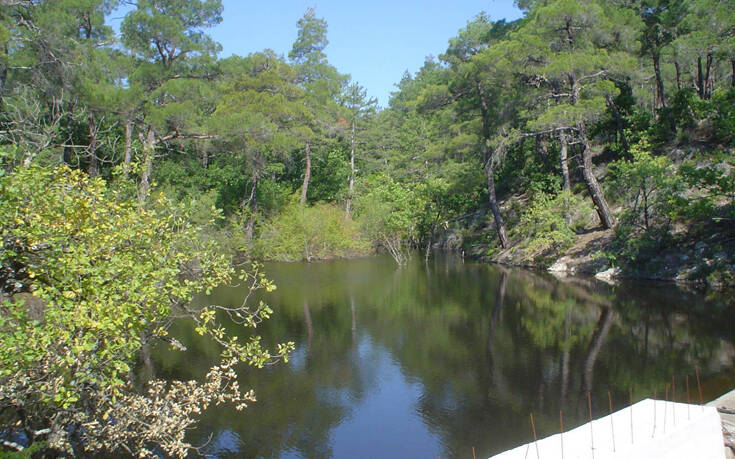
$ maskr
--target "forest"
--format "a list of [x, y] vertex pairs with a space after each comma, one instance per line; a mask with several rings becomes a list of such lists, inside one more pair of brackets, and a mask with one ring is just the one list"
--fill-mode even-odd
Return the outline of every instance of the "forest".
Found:
[[[735, 284], [735, 0], [516, 0], [524, 17], [510, 22], [479, 13], [450, 39], [444, 54], [427, 58], [419, 72], [405, 73], [384, 108], [362, 86], [328, 62], [328, 23], [309, 8], [295, 26], [299, 34], [287, 56], [267, 49], [247, 56], [218, 57], [222, 47], [206, 33], [227, 14], [219, 0], [0, 0], [0, 418], [2, 445], [9, 450], [77, 455], [114, 451], [185, 456], [193, 447], [184, 440], [185, 431], [207, 405], [231, 402], [243, 407], [255, 397], [238, 389], [234, 368], [240, 361], [259, 368], [288, 358], [292, 342], [269, 349], [256, 337], [240, 342], [221, 324], [222, 315], [253, 329], [273, 312], [265, 303], [192, 309], [189, 298], [239, 277], [254, 291], [275, 289], [261, 269], [260, 261], [312, 261], [388, 252], [400, 268], [411, 256], [429, 258], [436, 249], [454, 250], [482, 261], [620, 276], [680, 280], [724, 288]], [[184, 316], [222, 349], [222, 359], [199, 384], [172, 383], [136, 381], [130, 370], [143, 343], [167, 339], [173, 317]], [[117, 32], [110, 23], [110, 15], [124, 4], [128, 8]]]

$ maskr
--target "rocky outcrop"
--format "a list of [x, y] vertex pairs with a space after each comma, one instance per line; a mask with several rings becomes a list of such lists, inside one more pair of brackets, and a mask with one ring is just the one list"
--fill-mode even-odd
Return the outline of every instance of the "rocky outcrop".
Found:
[[690, 246], [682, 245], [668, 247], [649, 258], [613, 267], [607, 259], [602, 255], [602, 251], [613, 241], [613, 232], [605, 231], [582, 235], [570, 250], [551, 264], [547, 269], [553, 273], [590, 274], [603, 281], [613, 282], [617, 279], [645, 279], [706, 285], [715, 288], [724, 288], [735, 287], [735, 244], [729, 244], [721, 238], [713, 238], [712, 242], [700, 241]]
[[645, 279], [703, 285], [715, 288], [735, 288], [735, 240], [729, 240], [721, 234], [711, 234], [709, 240], [669, 246], [662, 249], [646, 259], [640, 259], [635, 262], [619, 263], [615, 267], [605, 255], [615, 240], [615, 233], [611, 230], [581, 233], [572, 247], [556, 258], [539, 261], [533, 254], [526, 253], [522, 248], [514, 247], [500, 251], [489, 257], [488, 261], [506, 265], [545, 269], [557, 275], [575, 275], [579, 274], [592, 275], [598, 279], [610, 283], [615, 283], [617, 279]]

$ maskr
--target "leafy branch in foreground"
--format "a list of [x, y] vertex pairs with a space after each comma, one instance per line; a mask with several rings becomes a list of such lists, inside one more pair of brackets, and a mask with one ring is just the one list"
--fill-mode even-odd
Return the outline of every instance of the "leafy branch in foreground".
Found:
[[[240, 393], [234, 368], [239, 361], [258, 366], [286, 359], [292, 343], [279, 345], [275, 353], [263, 348], [257, 336], [243, 345], [227, 335], [214, 318], [218, 305], [195, 311], [188, 304], [192, 296], [230, 281], [234, 273], [230, 263], [211, 242], [202, 242], [185, 214], [173, 211], [164, 199], [154, 200], [147, 209], [120, 197], [102, 181], [65, 167], [50, 169], [18, 168], [13, 174], [0, 178], [0, 239], [0, 407], [2, 428], [26, 437], [28, 446], [45, 439], [49, 452], [78, 455], [122, 451], [150, 457], [158, 447], [169, 455], [184, 457], [193, 446], [185, 442], [185, 431], [196, 422], [195, 416], [211, 404], [233, 402], [239, 410], [254, 399], [252, 392]], [[195, 320], [198, 332], [209, 336], [222, 346], [222, 361], [211, 368], [204, 383], [151, 381], [146, 395], [135, 391], [130, 371], [142, 346], [167, 337], [172, 320], [183, 315]], [[264, 304], [251, 309], [245, 301], [241, 306], [224, 312], [242, 318], [241, 325], [253, 328], [272, 311]], [[275, 288], [256, 268], [241, 277], [251, 279], [250, 290]]]

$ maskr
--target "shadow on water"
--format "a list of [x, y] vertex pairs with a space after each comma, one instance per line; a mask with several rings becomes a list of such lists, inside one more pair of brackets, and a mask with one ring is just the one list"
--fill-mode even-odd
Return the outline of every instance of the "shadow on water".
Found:
[[[188, 436], [194, 444], [213, 437], [206, 451], [218, 457], [472, 457], [473, 446], [482, 458], [530, 441], [529, 415], [533, 411], [539, 436], [558, 433], [559, 411], [563, 410], [565, 427], [571, 428], [586, 421], [586, 393], [590, 391], [595, 416], [606, 415], [608, 390], [617, 408], [627, 405], [629, 389], [637, 400], [662, 390], [673, 376], [681, 380], [701, 370], [705, 400], [731, 388], [735, 355], [732, 300], [663, 284], [629, 283], [613, 286], [582, 278], [557, 279], [544, 273], [470, 263], [451, 256], [440, 256], [424, 264], [423, 257], [415, 256], [409, 266], [400, 270], [386, 257], [310, 264], [268, 264], [265, 269], [279, 289], [265, 297], [276, 313], [257, 330], [267, 343], [295, 340], [296, 349], [289, 363], [261, 370], [242, 368], [241, 387], [255, 389], [259, 401], [241, 413], [229, 407], [212, 408], [203, 416], [199, 429]], [[152, 351], [143, 369], [160, 377], [199, 378], [217, 357], [218, 348], [178, 327], [173, 333], [192, 351], [185, 354], [160, 347]], [[228, 286], [199, 301], [238, 305], [244, 290]], [[685, 391], [680, 389], [680, 400], [686, 401]], [[232, 325], [230, 332], [242, 333]]]

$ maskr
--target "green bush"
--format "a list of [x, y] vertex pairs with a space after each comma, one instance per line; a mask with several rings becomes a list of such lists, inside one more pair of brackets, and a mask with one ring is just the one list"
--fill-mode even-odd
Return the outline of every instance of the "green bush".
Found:
[[713, 124], [715, 129], [715, 135], [719, 141], [730, 145], [735, 144], [735, 88], [730, 88], [726, 90], [719, 89], [714, 92], [712, 99], [712, 104], [714, 108]]
[[284, 261], [314, 260], [356, 256], [368, 253], [369, 247], [359, 234], [357, 224], [351, 220], [346, 219], [344, 211], [331, 204], [321, 203], [312, 206], [308, 206], [293, 202], [284, 208], [280, 214], [262, 224], [259, 236], [255, 242], [255, 254], [260, 258], [269, 260]]
[[676, 212], [683, 186], [682, 181], [666, 156], [654, 156], [650, 153], [651, 147], [647, 139], [643, 138], [640, 142], [632, 146], [630, 153], [633, 159], [629, 160], [624, 159], [610, 163], [608, 170], [611, 178], [610, 183], [611, 190], [624, 200], [625, 209], [621, 217], [621, 225], [630, 226], [631, 231], [646, 232], [656, 229], [667, 230]]
[[[44, 429], [48, 445], [43, 457], [74, 456], [101, 457], [122, 449], [145, 458], [153, 450], [183, 458], [192, 447], [183, 438], [204, 408], [230, 400], [239, 406], [254, 399], [251, 393], [240, 393], [233, 367], [240, 361], [259, 367], [287, 356], [291, 343], [270, 351], [261, 346], [257, 335], [238, 342], [239, 335], [228, 335], [217, 318], [218, 306], [193, 307], [189, 302], [193, 296], [232, 281], [235, 270], [213, 241], [204, 241], [191, 223], [191, 213], [184, 207], [174, 207], [161, 194], [141, 206], [136, 200], [122, 197], [102, 180], [90, 178], [86, 173], [63, 166], [52, 169], [34, 167], [20, 168], [0, 178], [0, 319], [0, 431]], [[142, 346], [162, 340], [173, 342], [169, 331], [173, 316], [188, 318], [198, 334], [208, 336], [222, 348], [222, 361], [211, 368], [203, 383], [151, 380], [145, 392], [140, 392], [129, 378]], [[251, 329], [272, 311], [262, 302], [252, 309], [247, 303], [226, 313]], [[255, 266], [239, 276], [255, 289], [271, 290], [275, 288]]]
[[513, 228], [512, 236], [521, 238], [520, 247], [543, 256], [551, 256], [556, 255], [573, 245], [576, 237], [576, 231], [588, 225], [595, 214], [587, 201], [581, 197], [568, 192], [562, 192], [556, 195], [544, 193], [538, 193], [534, 195], [528, 207], [522, 214], [518, 225]]
[[378, 174], [363, 182], [360, 187], [359, 197], [356, 202], [355, 211], [362, 232], [375, 247], [383, 247], [389, 252], [399, 266], [405, 265], [408, 258], [406, 250], [409, 244], [416, 239], [421, 214], [426, 207], [426, 195], [422, 198], [418, 196], [415, 189], [409, 189], [402, 184], [396, 182], [386, 175]]
[[672, 234], [664, 228], [659, 227], [655, 227], [645, 231], [641, 231], [639, 227], [622, 222], [615, 228], [615, 239], [604, 255], [613, 265], [618, 266], [625, 265], [639, 268], [660, 253], [661, 250], [672, 245], [674, 240]]
[[713, 111], [712, 103], [710, 101], [701, 99], [697, 94], [694, 89], [688, 88], [676, 92], [668, 109], [669, 115], [673, 118], [678, 129], [691, 129], [696, 127], [698, 123], [708, 118], [712, 115]]

